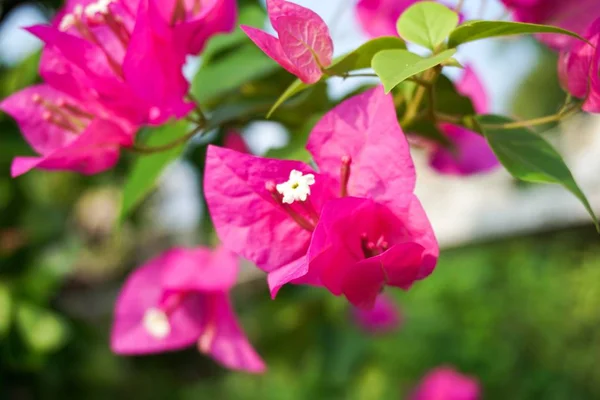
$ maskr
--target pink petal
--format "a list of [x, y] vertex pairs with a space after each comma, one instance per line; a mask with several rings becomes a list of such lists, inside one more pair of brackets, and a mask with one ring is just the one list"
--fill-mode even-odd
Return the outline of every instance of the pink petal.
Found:
[[211, 322], [198, 341], [198, 347], [201, 352], [210, 354], [214, 359], [224, 366], [228, 368], [255, 373], [263, 373], [266, 369], [264, 363], [248, 341], [244, 333], [240, 328], [229, 299], [227, 295], [223, 293], [211, 295]]
[[371, 197], [384, 204], [393, 204], [400, 208], [409, 202], [415, 186], [416, 175], [407, 140], [398, 123], [392, 96], [384, 94], [384, 89], [380, 86], [345, 101], [326, 114], [313, 129], [308, 140], [307, 147], [322, 173], [339, 183], [342, 156], [350, 156], [352, 160], [348, 191], [349, 195]]
[[360, 0], [356, 6], [355, 12], [358, 20], [366, 34], [373, 38], [384, 36], [397, 36], [396, 22], [401, 14], [409, 7], [420, 0]]
[[297, 72], [296, 74], [303, 82], [308, 84], [317, 82], [322, 76], [321, 67], [327, 68], [332, 63], [333, 49], [333, 43], [327, 26], [321, 17], [309, 9], [290, 2], [279, 0], [268, 0], [267, 6], [270, 19], [274, 28], [278, 34], [282, 50]]
[[169, 30], [169, 26], [160, 16], [150, 0], [147, 4], [142, 3], [137, 16], [136, 24], [131, 37], [123, 65], [123, 71], [127, 82], [136, 96], [146, 103], [146, 113], [149, 123], [156, 125], [162, 124], [172, 117], [181, 118], [187, 114], [193, 109], [194, 105], [184, 100], [189, 88], [189, 84], [183, 75], [182, 68], [185, 63], [185, 53], [175, 51], [175, 38]]
[[[257, 264], [260, 269], [270, 272], [300, 258], [306, 254], [311, 233], [299, 226], [270, 195], [265, 186], [267, 182], [281, 183], [288, 180], [290, 171], [294, 169], [306, 173], [314, 173], [308, 166], [300, 162], [270, 159], [257, 157], [210, 145], [207, 152], [204, 187], [207, 202], [216, 230], [224, 246]], [[310, 202], [318, 212], [326, 200], [332, 196], [330, 185], [326, 177], [315, 174], [316, 183], [311, 186]]]
[[454, 175], [470, 175], [489, 171], [499, 166], [500, 164], [485, 138], [476, 133], [457, 125], [445, 124], [441, 124], [439, 129], [447, 136], [454, 146], [452, 150], [439, 145], [437, 145], [430, 155], [429, 163], [435, 170], [443, 174]]
[[161, 286], [176, 291], [223, 291], [228, 290], [235, 285], [238, 269], [238, 260], [236, 256], [221, 246], [213, 250], [206, 248], [197, 248], [193, 249], [177, 248], [168, 251], [161, 256], [160, 261], [163, 267]]
[[241, 25], [240, 27], [255, 44], [267, 55], [289, 72], [297, 76], [300, 73], [288, 58], [283, 49], [279, 40], [263, 31], [249, 26]]
[[238, 132], [230, 131], [225, 136], [223, 144], [223, 147], [233, 150], [237, 151], [237, 152], [250, 154], [251, 152], [242, 136]]
[[454, 400], [478, 400], [480, 397], [480, 390], [478, 381], [474, 378], [461, 374], [450, 367], [438, 367], [430, 372], [426, 375], [410, 397], [411, 400], [451, 399]]
[[600, 113], [600, 17], [590, 27], [586, 35], [595, 46], [595, 50], [592, 58], [590, 72], [589, 91], [582, 109], [588, 112]]
[[456, 86], [457, 91], [461, 94], [470, 98], [477, 114], [482, 114], [489, 113], [487, 94], [481, 82], [472, 67], [467, 66], [464, 70], [462, 77]]
[[0, 104], [0, 109], [13, 117], [19, 126], [26, 140], [37, 153], [44, 154], [50, 152], [65, 145], [73, 138], [73, 134], [53, 124], [49, 123], [41, 117], [46, 110], [42, 105], [33, 102], [34, 95], [38, 95], [50, 101], [55, 101], [61, 98], [68, 100], [72, 100], [67, 96], [45, 84], [41, 84], [26, 88], [18, 92], [3, 100]]
[[288, 283], [293, 282], [305, 276], [308, 272], [308, 259], [304, 256], [287, 264], [269, 273], [267, 279], [272, 299], [274, 299], [282, 286]]
[[164, 293], [160, 281], [165, 267], [160, 256], [134, 271], [127, 279], [117, 299], [111, 338], [111, 349], [118, 354], [141, 354], [161, 352], [180, 349], [193, 344], [201, 334], [204, 327], [203, 317], [206, 301], [201, 294], [188, 295], [183, 301], [172, 313], [169, 318], [171, 330], [167, 337], [163, 339], [156, 339], [147, 332], [142, 323], [146, 310], [159, 306]]
[[181, 42], [185, 47], [186, 53], [195, 55], [201, 52], [208, 40], [215, 34], [231, 32], [235, 28], [237, 16], [237, 2], [234, 0], [213, 0], [209, 1], [203, 1], [201, 10], [198, 14], [190, 17], [184, 22], [175, 26], [175, 34], [177, 42]]
[[401, 315], [398, 307], [394, 302], [394, 301], [384, 294], [380, 294], [376, 300], [373, 309], [367, 310], [356, 308], [352, 310], [355, 322], [364, 330], [370, 333], [383, 333], [393, 331], [397, 329], [401, 322]]

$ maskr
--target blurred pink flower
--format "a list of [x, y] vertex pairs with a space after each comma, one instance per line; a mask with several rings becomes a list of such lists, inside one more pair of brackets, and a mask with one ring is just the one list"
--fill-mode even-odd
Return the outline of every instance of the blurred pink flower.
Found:
[[43, 41], [45, 45], [39, 72], [48, 84], [85, 103], [99, 103], [103, 109], [122, 119], [127, 119], [133, 125], [160, 125], [173, 117], [181, 118], [191, 111], [194, 105], [184, 100], [190, 86], [181, 72], [185, 61], [185, 54], [176, 50], [174, 36], [169, 30], [169, 25], [160, 18], [152, 0], [130, 1], [118, 0], [76, 1], [70, 0], [51, 25], [37, 25], [27, 29]]
[[347, 100], [326, 114], [311, 132], [307, 146], [321, 173], [300, 162], [261, 158], [211, 146], [207, 153], [205, 188], [207, 202], [218, 234], [226, 247], [250, 260], [267, 273], [272, 296], [286, 283], [324, 285], [337, 296], [343, 294], [357, 307], [371, 308], [385, 284], [406, 289], [416, 280], [423, 279], [433, 271], [439, 251], [433, 231], [419, 201], [414, 195], [415, 173], [407, 142], [397, 121], [392, 98], [379, 87]]
[[152, 260], [132, 273], [125, 283], [117, 299], [111, 339], [111, 349], [118, 354], [129, 355], [155, 353], [181, 349], [196, 344], [200, 352], [207, 354], [226, 367], [255, 373], [264, 372], [264, 363], [256, 353], [239, 327], [227, 293], [235, 284], [238, 266], [237, 257], [222, 248], [213, 251], [203, 248], [192, 249], [173, 249]]
[[332, 63], [333, 43], [327, 26], [320, 16], [308, 9], [293, 3], [282, 0], [267, 0], [268, 13], [272, 26], [278, 34], [278, 39], [259, 29], [247, 26], [241, 26], [242, 29], [256, 45], [270, 57], [291, 73], [295, 75], [305, 83], [310, 84], [319, 81], [322, 76], [322, 69], [327, 67]]
[[[397, 27], [397, 21], [402, 13], [408, 8], [414, 4], [423, 0], [359, 0], [356, 6], [355, 11], [357, 19], [363, 30], [371, 38], [386, 36], [398, 36]], [[460, 18], [462, 23], [463, 18], [461, 14]]]
[[[449, 149], [435, 143], [431, 147], [429, 162], [434, 169], [443, 174], [458, 175], [469, 175], [488, 171], [500, 165], [496, 157], [483, 136], [458, 125], [444, 123], [439, 125], [440, 130], [448, 137], [455, 148]], [[487, 98], [484, 88], [472, 68], [466, 66], [462, 79], [458, 82], [456, 87], [459, 93], [470, 98], [477, 113], [484, 114], [488, 111]]]
[[201, 52], [208, 40], [215, 34], [230, 32], [234, 29], [237, 17], [237, 0], [151, 0], [156, 2], [162, 16], [169, 23], [172, 30], [175, 44], [185, 53], [195, 55]]
[[411, 396], [409, 400], [478, 400], [480, 396], [480, 390], [478, 382], [475, 378], [463, 375], [449, 367], [438, 367], [427, 374], [422, 380]]
[[[596, 0], [579, 0], [575, 1], [561, 0], [502, 0], [506, 7], [512, 11], [513, 17], [516, 21], [541, 24], [551, 25], [572, 31], [581, 35], [596, 18], [600, 17], [600, 2]], [[545, 34], [539, 36], [542, 41], [554, 48], [560, 50], [566, 49], [571, 45], [579, 41], [569, 36], [554, 34]]]
[[35, 168], [50, 170], [68, 170], [90, 175], [101, 172], [114, 166], [118, 160], [120, 147], [132, 145], [134, 129], [128, 122], [102, 114], [102, 110], [92, 108], [81, 102], [44, 84], [27, 88], [3, 100], [0, 104], [0, 109], [12, 116], [18, 124], [26, 140], [40, 156], [34, 157], [17, 157], [12, 161], [11, 176], [16, 177]]
[[600, 18], [594, 21], [585, 34], [585, 38], [589, 40], [591, 44], [580, 42], [575, 43], [570, 50], [561, 53], [559, 60], [559, 75], [562, 85], [574, 97], [586, 99], [581, 109], [585, 111], [593, 113], [600, 113]]
[[353, 308], [352, 311], [355, 322], [364, 330], [373, 334], [389, 332], [398, 329], [402, 318], [398, 306], [387, 296], [382, 294], [377, 297], [372, 311], [359, 308]]
[[237, 152], [250, 154], [251, 152], [248, 147], [244, 139], [241, 134], [235, 131], [230, 131], [225, 134], [223, 143], [223, 147], [233, 150], [237, 151]]

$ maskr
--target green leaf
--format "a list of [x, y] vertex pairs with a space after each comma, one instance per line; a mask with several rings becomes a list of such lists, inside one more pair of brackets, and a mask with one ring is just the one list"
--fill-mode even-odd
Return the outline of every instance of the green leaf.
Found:
[[435, 124], [429, 121], [423, 120], [412, 124], [406, 128], [406, 130], [419, 136], [436, 142], [449, 149], [454, 148], [452, 143], [445, 134], [443, 134]]
[[[154, 187], [158, 178], [161, 174], [167, 165], [180, 156], [186, 144], [183, 144], [174, 148], [165, 151], [147, 155], [142, 155], [137, 158], [133, 164], [132, 168], [127, 177], [124, 186], [120, 217], [121, 221], [149, 194]], [[148, 146], [158, 146], [167, 144], [187, 134], [189, 128], [187, 122], [180, 121], [173, 124], [168, 124], [152, 130], [145, 143]]]
[[[326, 71], [331, 75], [341, 75], [348, 72], [356, 70], [370, 68], [373, 57], [379, 52], [383, 50], [396, 49], [406, 49], [406, 44], [401, 39], [393, 37], [380, 37], [367, 42], [348, 54], [339, 57]], [[311, 86], [306, 84], [299, 80], [297, 80], [292, 83], [273, 105], [266, 117], [270, 118], [274, 111], [282, 105], [287, 100], [297, 94]]]
[[582, 203], [591, 216], [598, 231], [600, 232], [600, 225], [586, 197], [576, 183], [569, 169], [558, 152], [542, 137], [525, 128], [507, 129], [490, 128], [489, 125], [494, 125], [512, 122], [512, 120], [501, 116], [485, 115], [476, 118], [480, 125], [483, 133], [499, 160], [510, 173], [516, 178], [529, 182], [551, 183], [560, 184], [576, 196]]
[[458, 24], [459, 20], [458, 14], [441, 4], [434, 2], [418, 2], [404, 11], [397, 22], [397, 30], [400, 36], [405, 40], [423, 46], [432, 50], [436, 49], [448, 36]]
[[196, 75], [193, 81], [192, 88], [192, 92], [201, 104], [209, 100], [235, 90], [247, 82], [266, 76], [279, 68], [278, 64], [265, 55], [259, 48], [252, 44], [243, 47], [220, 58], [214, 62], [202, 67]]
[[546, 33], [554, 33], [568, 35], [582, 40], [586, 40], [575, 33], [567, 30], [552, 26], [514, 22], [502, 21], [471, 21], [457, 27], [449, 36], [448, 47], [454, 47], [466, 43], [482, 39], [504, 36], [527, 34]]
[[434, 90], [435, 90], [436, 108], [439, 111], [446, 114], [457, 115], [462, 116], [475, 114], [474, 107], [470, 98], [462, 95], [457, 91], [453, 82], [444, 75], [440, 75], [435, 83]]
[[456, 51], [455, 49], [449, 49], [431, 57], [425, 58], [419, 56], [406, 50], [384, 50], [375, 55], [372, 62], [372, 66], [384, 85], [387, 94], [396, 86], [405, 80], [417, 74], [440, 64], [452, 57]]
[[12, 300], [10, 290], [8, 286], [4, 283], [0, 283], [0, 338], [4, 336], [7, 332], [10, 327], [12, 316]]
[[16, 309], [16, 323], [20, 331], [24, 341], [31, 349], [37, 352], [44, 353], [55, 351], [65, 344], [68, 334], [68, 328], [63, 318], [59, 315], [53, 312], [28, 303], [18, 303]]
[[263, 25], [266, 17], [264, 9], [256, 4], [249, 4], [240, 8], [237, 27], [233, 32], [224, 34], [219, 34], [212, 37], [202, 52], [202, 57], [203, 63], [212, 59], [216, 54], [220, 52], [242, 44], [249, 39], [247, 36], [239, 27], [239, 25], [259, 26]]

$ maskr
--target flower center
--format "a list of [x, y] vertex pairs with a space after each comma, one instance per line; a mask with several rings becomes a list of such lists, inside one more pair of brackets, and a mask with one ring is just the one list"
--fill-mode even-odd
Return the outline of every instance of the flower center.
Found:
[[290, 173], [288, 181], [276, 185], [276, 188], [279, 194], [283, 195], [282, 203], [291, 204], [295, 201], [306, 201], [311, 192], [309, 187], [315, 183], [315, 178], [313, 174], [309, 174], [303, 175], [303, 173], [293, 169]]
[[163, 299], [157, 307], [150, 307], [145, 312], [142, 320], [142, 324], [147, 333], [156, 339], [161, 340], [169, 336], [171, 329], [170, 316], [175, 309], [177, 309], [188, 293], [184, 292], [172, 294]]
[[115, 55], [111, 53], [102, 41], [97, 37], [92, 28], [95, 26], [103, 25], [108, 27], [122, 45], [125, 50], [129, 43], [131, 35], [122, 18], [113, 11], [113, 4], [119, 4], [120, 8], [126, 13], [132, 15], [125, 2], [117, 0], [99, 0], [84, 7], [80, 5], [75, 6], [72, 13], [64, 15], [59, 25], [59, 30], [65, 32], [73, 28], [78, 32], [81, 37], [91, 42], [99, 48], [104, 54], [111, 68], [117, 76], [123, 77], [122, 68]]
[[54, 102], [44, 98], [40, 94], [36, 93], [32, 95], [32, 101], [33, 103], [41, 106], [44, 110], [42, 113], [42, 118], [46, 121], [68, 131], [78, 134], [84, 131], [90, 120], [94, 118], [94, 114], [89, 113], [78, 106], [69, 102], [64, 99], [60, 98]]
[[386, 251], [389, 247], [389, 243], [385, 239], [383, 235], [379, 236], [379, 238], [375, 241], [371, 241], [366, 233], [361, 234], [361, 247], [365, 258], [368, 258], [376, 256]]

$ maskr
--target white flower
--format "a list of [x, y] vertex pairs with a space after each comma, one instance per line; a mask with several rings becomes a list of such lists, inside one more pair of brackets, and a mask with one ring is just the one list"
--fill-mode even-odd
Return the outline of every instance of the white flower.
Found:
[[85, 15], [90, 18], [95, 16], [97, 14], [102, 14], [100, 15], [108, 14], [109, 10], [109, 6], [114, 0], [99, 0], [94, 3], [92, 3], [85, 7]]
[[147, 332], [153, 337], [157, 339], [164, 339], [170, 334], [171, 328], [168, 317], [162, 310], [155, 308], [149, 308], [145, 313], [143, 319], [143, 325]]
[[295, 201], [305, 201], [310, 193], [310, 185], [315, 184], [315, 178], [313, 174], [309, 174], [303, 175], [302, 172], [296, 170], [292, 170], [289, 176], [289, 180], [276, 186], [277, 191], [283, 196], [282, 203], [292, 204]]
[[75, 18], [73, 14], [66, 14], [61, 20], [60, 24], [59, 25], [59, 30], [64, 32], [65, 31], [66, 31], [73, 26], [75, 22]]

